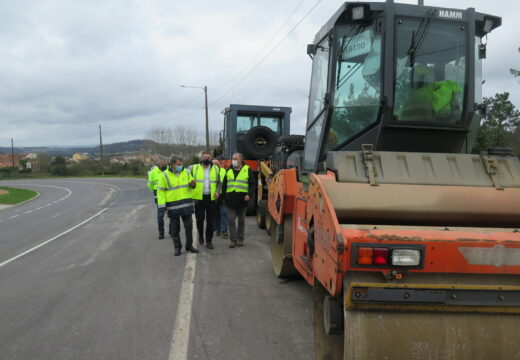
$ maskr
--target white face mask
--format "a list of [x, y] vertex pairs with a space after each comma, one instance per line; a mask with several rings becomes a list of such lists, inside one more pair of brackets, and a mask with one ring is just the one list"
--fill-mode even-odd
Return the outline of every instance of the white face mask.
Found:
[[234, 167], [238, 167], [238, 160], [232, 160], [232, 166]]

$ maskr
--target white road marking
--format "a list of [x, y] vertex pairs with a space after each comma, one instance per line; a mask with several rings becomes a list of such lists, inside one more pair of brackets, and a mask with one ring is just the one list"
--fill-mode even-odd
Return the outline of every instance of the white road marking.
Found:
[[181, 291], [180, 293], [174, 328], [172, 336], [168, 360], [188, 360], [188, 351], [191, 316], [191, 308], [193, 297], [194, 282], [196, 266], [196, 255], [192, 254], [187, 254]]
[[8, 218], [12, 219], [16, 218], [20, 216], [19, 214], [11, 216]]
[[40, 207], [36, 208], [36, 210], [39, 210], [43, 208], [44, 207]]
[[65, 235], [79, 227], [87, 223], [107, 210], [108, 208], [103, 209], [87, 219], [78, 224], [59, 234], [54, 237], [43, 242], [38, 245], [19, 254], [1, 263], [0, 264], [0, 268], [28, 254], [49, 243]]
[[25, 212], [24, 213], [24, 214], [28, 214], [33, 212], [33, 210], [29, 210]]

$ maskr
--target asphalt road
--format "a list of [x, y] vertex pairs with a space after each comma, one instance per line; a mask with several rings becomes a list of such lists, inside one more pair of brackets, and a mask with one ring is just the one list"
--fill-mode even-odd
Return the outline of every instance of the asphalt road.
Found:
[[227, 240], [215, 238], [215, 251], [202, 248], [198, 255], [184, 254], [174, 258], [171, 240], [158, 240], [155, 221], [156, 212], [152, 197], [142, 179], [66, 179], [59, 180], [1, 181], [0, 186], [15, 186], [39, 191], [40, 197], [27, 203], [0, 210], [0, 359], [231, 359], [313, 359], [311, 289], [302, 280], [284, 281], [273, 276], [269, 253], [269, 240], [264, 231], [257, 228], [253, 217], [246, 220], [246, 246], [229, 250]]

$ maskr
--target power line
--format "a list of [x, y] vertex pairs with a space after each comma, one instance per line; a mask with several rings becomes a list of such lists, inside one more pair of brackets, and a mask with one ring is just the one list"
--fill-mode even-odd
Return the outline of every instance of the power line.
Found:
[[212, 87], [214, 91], [223, 88], [227, 86], [231, 83], [259, 57], [268, 47], [285, 26], [299, 9], [306, 0], [301, 0], [300, 2], [293, 10], [283, 23], [275, 32], [268, 41], [262, 48], [259, 52], [254, 55], [246, 65], [242, 67], [239, 71], [228, 80], [227, 83], [216, 87]]
[[303, 21], [317, 6], [322, 0], [318, 0], [310, 9], [289, 31], [271, 50], [271, 51], [266, 54], [254, 67], [241, 78], [236, 84], [223, 94], [211, 102], [210, 101], [210, 105], [212, 105], [226, 96], [236, 88], [256, 70], [275, 50], [290, 36]]
[[[285, 41], [298, 27], [305, 19], [319, 4], [323, 0], [318, 0], [304, 15], [287, 33], [284, 37], [280, 39], [270, 51], [261, 58], [259, 62], [255, 65], [245, 74], [230, 88], [208, 104], [210, 106], [214, 105], [234, 90], [245, 80]], [[133, 130], [140, 130], [160, 122], [168, 122], [185, 117], [194, 113], [204, 110], [204, 106], [200, 108], [191, 110], [181, 114], [172, 117], [167, 115], [156, 120], [147, 122], [145, 125], [131, 129]], [[257, 55], [251, 60], [253, 60], [266, 49], [273, 40], [289, 21], [296, 12], [306, 0], [302, 0], [291, 13], [289, 16]], [[235, 78], [249, 66], [254, 61], [249, 61], [238, 73], [233, 76], [233, 80]], [[182, 104], [184, 105], [188, 105], [194, 102], [195, 99], [200, 97], [198, 96], [189, 100], [193, 100]], [[227, 84], [217, 88], [221, 88], [227, 86]], [[231, 80], [227, 83], [230, 84]], [[214, 89], [212, 86], [210, 89]]]

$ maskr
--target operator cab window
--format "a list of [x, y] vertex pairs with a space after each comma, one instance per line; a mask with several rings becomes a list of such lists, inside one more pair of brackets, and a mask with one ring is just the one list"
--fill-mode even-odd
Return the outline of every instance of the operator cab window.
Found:
[[356, 135], [367, 129], [378, 120], [381, 94], [381, 59], [382, 41], [381, 34], [375, 33], [373, 21], [362, 24], [353, 24], [337, 27], [336, 46], [338, 50], [336, 65], [336, 73], [334, 77], [334, 107], [330, 125], [325, 140], [325, 151], [333, 150], [339, 147]]
[[393, 118], [395, 122], [405, 122], [429, 124], [456, 125], [462, 125], [463, 105], [464, 93], [466, 84], [467, 38], [465, 27], [462, 23], [453, 23], [441, 22], [426, 18], [422, 20], [403, 18], [397, 20], [396, 43], [396, 56], [394, 110]]
[[256, 115], [238, 115], [237, 118], [237, 132], [238, 134], [243, 133], [241, 134], [245, 133], [255, 126], [257, 126], [257, 119]]
[[265, 126], [269, 128], [273, 131], [278, 134], [281, 134], [281, 118], [277, 117], [262, 115], [260, 115], [259, 122], [260, 126]]
[[252, 128], [258, 126], [265, 126], [269, 128], [277, 134], [281, 134], [281, 129], [282, 117], [278, 116], [271, 115], [257, 114], [243, 114], [237, 116], [237, 134], [244, 134], [248, 132]]

